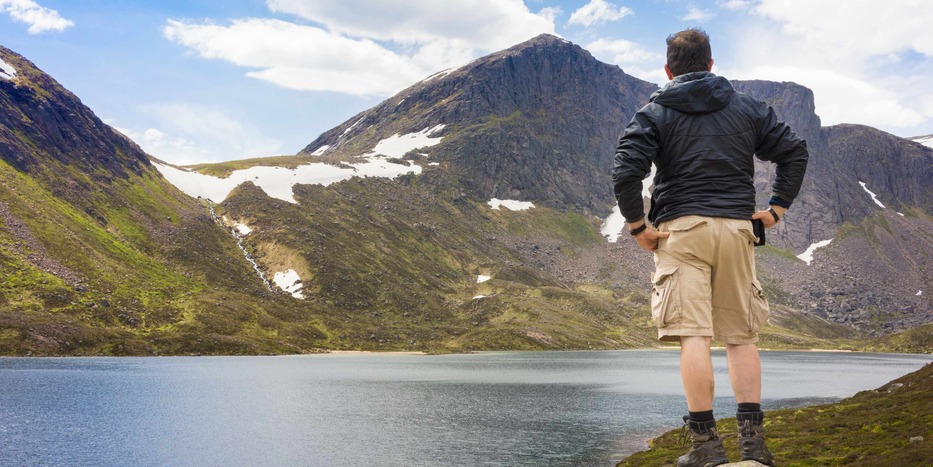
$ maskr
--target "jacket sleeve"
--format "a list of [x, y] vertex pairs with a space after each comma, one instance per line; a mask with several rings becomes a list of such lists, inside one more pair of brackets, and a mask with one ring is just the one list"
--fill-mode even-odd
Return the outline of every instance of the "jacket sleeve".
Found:
[[778, 120], [773, 108], [761, 102], [762, 107], [759, 111], [760, 119], [757, 136], [756, 156], [760, 159], [777, 164], [775, 179], [772, 186], [772, 194], [791, 204], [798, 194], [803, 181], [807, 166], [809, 156], [806, 141], [800, 138], [783, 122]]
[[643, 181], [650, 172], [651, 165], [659, 149], [658, 132], [654, 124], [642, 108], [633, 118], [622, 134], [616, 150], [612, 174], [614, 187], [614, 193], [622, 214], [629, 223], [638, 221], [644, 217], [644, 203], [642, 195]]

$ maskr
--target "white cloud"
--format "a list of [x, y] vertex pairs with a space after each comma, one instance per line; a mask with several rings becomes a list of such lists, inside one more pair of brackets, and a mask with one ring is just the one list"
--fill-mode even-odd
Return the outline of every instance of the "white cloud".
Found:
[[603, 22], [615, 21], [632, 14], [632, 10], [626, 7], [621, 7], [608, 3], [604, 0], [591, 0], [590, 2], [573, 12], [567, 24], [579, 24], [586, 27]]
[[563, 14], [563, 10], [559, 7], [545, 7], [540, 10], [537, 14], [545, 19], [552, 24], [555, 23], [556, 18], [562, 14]]
[[663, 54], [652, 51], [637, 43], [621, 39], [614, 40], [602, 38], [588, 44], [585, 48], [592, 53], [599, 59], [606, 62], [618, 65], [628, 74], [647, 81], [658, 83], [664, 83], [668, 81], [663, 69], [666, 58]]
[[432, 0], [379, 0], [368, 2], [366, 8], [341, 0], [268, 0], [267, 5], [272, 12], [292, 14], [317, 25], [308, 25], [272, 19], [254, 18], [234, 20], [228, 25], [218, 25], [211, 22], [197, 23], [169, 20], [164, 29], [165, 37], [186, 47], [204, 58], [220, 59], [245, 67], [256, 68], [247, 75], [293, 89], [335, 92], [358, 95], [389, 95], [439, 70], [459, 66], [482, 54], [502, 49], [543, 33], [554, 33], [553, 21], [529, 11], [521, 0], [476, 0], [460, 2], [439, 2]]
[[595, 54], [608, 54], [612, 56], [611, 62], [621, 64], [634, 62], [636, 63], [650, 61], [662, 61], [662, 65], [665, 57], [659, 53], [653, 52], [636, 43], [622, 39], [615, 40], [607, 39], [599, 39], [587, 45], [586, 49]]
[[719, 2], [721, 7], [731, 10], [742, 10], [750, 8], [752, 6], [752, 2], [749, 0], [728, 0]]
[[190, 48], [204, 58], [225, 60], [240, 66], [260, 69], [246, 74], [290, 89], [331, 91], [359, 95], [371, 94], [386, 95], [416, 81], [428, 73], [429, 69], [418, 64], [415, 59], [394, 53], [370, 40], [356, 40], [340, 36], [322, 29], [273, 19], [234, 20], [229, 26], [210, 24], [190, 24], [169, 20], [164, 32], [166, 37]]
[[760, 66], [731, 74], [725, 73], [738, 79], [766, 79], [776, 81], [792, 81], [810, 88], [815, 93], [816, 113], [820, 116], [822, 125], [833, 125], [843, 123], [857, 123], [866, 124], [877, 128], [908, 127], [918, 125], [924, 121], [923, 113], [902, 103], [898, 94], [870, 82], [834, 70], [800, 68], [789, 66]]
[[848, 50], [861, 56], [889, 54], [912, 50], [927, 56], [933, 56], [933, 10], [927, 2], [920, 0], [911, 0], [879, 3], [875, 0], [848, 0], [843, 7], [833, 2], [817, 2], [810, 0], [763, 0], [754, 11], [783, 25], [783, 29], [788, 35], [801, 37], [811, 46], [836, 50]]
[[735, 44], [733, 61], [720, 60], [716, 63], [730, 69], [722, 74], [739, 79], [763, 79], [795, 82], [811, 88], [815, 95], [817, 110], [823, 124], [861, 123], [894, 133], [920, 131], [929, 127], [933, 109], [933, 81], [928, 78], [933, 69], [933, 27], [933, 9], [925, 8], [918, 2], [889, 2], [881, 9], [874, 2], [852, 0], [843, 9], [825, 2], [813, 2], [802, 0], [762, 0], [737, 27], [733, 37], [742, 37]]
[[324, 24], [328, 30], [341, 35], [410, 44], [430, 42], [441, 40], [458, 40], [476, 44], [482, 49], [497, 50], [516, 44], [542, 32], [554, 32], [553, 24], [543, 18], [530, 12], [522, 0], [468, 0], [455, 2], [431, 0], [369, 0], [363, 9], [356, 3], [343, 0], [267, 0], [267, 5], [272, 12], [292, 14], [308, 20]]
[[693, 5], [688, 7], [688, 13], [684, 16], [680, 17], [681, 21], [696, 22], [702, 23], [709, 20], [715, 16], [715, 13], [708, 11], [700, 9]]
[[15, 20], [29, 25], [27, 32], [30, 34], [38, 34], [49, 31], [62, 31], [67, 28], [73, 26], [73, 22], [62, 17], [58, 11], [43, 7], [31, 0], [0, 0], [0, 11], [4, 11], [8, 14]]
[[172, 164], [182, 165], [276, 155], [281, 148], [280, 142], [266, 136], [257, 128], [240, 122], [217, 110], [184, 103], [169, 103], [144, 107], [142, 110], [157, 122], [159, 128], [151, 127], [142, 131], [123, 128], [116, 128], [132, 139], [149, 154]]

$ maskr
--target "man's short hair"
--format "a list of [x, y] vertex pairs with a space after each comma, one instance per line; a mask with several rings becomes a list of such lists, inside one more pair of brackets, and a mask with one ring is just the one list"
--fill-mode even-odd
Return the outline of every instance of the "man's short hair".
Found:
[[702, 72], [709, 71], [709, 66], [711, 59], [711, 49], [707, 33], [699, 28], [692, 28], [667, 36], [667, 63], [669, 71], [675, 76], [693, 72]]

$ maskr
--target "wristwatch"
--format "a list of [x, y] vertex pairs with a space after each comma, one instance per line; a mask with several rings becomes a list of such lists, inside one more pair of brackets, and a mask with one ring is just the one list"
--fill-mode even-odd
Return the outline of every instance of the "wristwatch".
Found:
[[638, 235], [647, 229], [647, 223], [646, 223], [634, 229], [630, 230], [630, 234], [633, 236], [637, 236]]
[[769, 208], [768, 211], [773, 216], [774, 220], [776, 223], [780, 221], [780, 218], [776, 212], [773, 208]]

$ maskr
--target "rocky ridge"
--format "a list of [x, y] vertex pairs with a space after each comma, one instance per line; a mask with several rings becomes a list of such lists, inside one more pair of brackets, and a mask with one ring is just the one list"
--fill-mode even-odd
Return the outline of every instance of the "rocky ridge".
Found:
[[[237, 187], [216, 209], [218, 217], [251, 229], [240, 243], [211, 219], [207, 206], [181, 194], [140, 158], [140, 152], [50, 79], [10, 51], [0, 50], [3, 60], [20, 68], [17, 78], [0, 87], [6, 117], [0, 140], [11, 152], [2, 160], [0, 255], [10, 259], [4, 271], [28, 279], [5, 283], [1, 298], [10, 310], [0, 318], [0, 352], [26, 348], [48, 353], [304, 352], [320, 348], [438, 350], [620, 348], [654, 345], [653, 330], [644, 314], [651, 259], [630, 242], [607, 243], [598, 230], [613, 203], [608, 173], [617, 138], [631, 115], [657, 86], [628, 77], [619, 68], [601, 63], [580, 47], [546, 35], [426, 79], [319, 137], [297, 156], [264, 161], [293, 166], [312, 161], [346, 166], [398, 135], [426, 135], [439, 144], [387, 159], [423, 171], [394, 178], [356, 177], [329, 185], [294, 185], [294, 202], [271, 198], [250, 182]], [[758, 257], [775, 313], [763, 341], [770, 346], [833, 347], [833, 339], [887, 334], [929, 322], [929, 238], [928, 148], [864, 127], [820, 127], [810, 90], [790, 83], [736, 82], [736, 87], [767, 100], [801, 133], [812, 139], [812, 169], [798, 203]], [[242, 252], [254, 259], [267, 280], [280, 270], [299, 275], [301, 299], [265, 287]], [[492, 197], [534, 202], [528, 211], [493, 210], [486, 202]], [[810, 267], [793, 255], [830, 234], [833, 243], [818, 250]], [[756, 184], [766, 193], [770, 174], [762, 169]]]
[[[620, 69], [599, 63], [583, 50], [556, 37], [544, 35], [454, 70], [439, 73], [321, 135], [302, 152], [306, 155], [328, 145], [335, 155], [363, 139], [369, 145], [397, 131], [416, 131], [439, 122], [447, 123], [443, 142], [431, 150], [431, 158], [444, 160], [444, 170], [455, 174], [465, 187], [464, 195], [480, 200], [494, 197], [519, 199], [603, 216], [614, 202], [606, 178], [617, 138], [630, 117], [657, 87], [625, 76]], [[812, 156], [802, 190], [787, 218], [767, 235], [771, 246], [797, 256], [817, 242], [834, 239], [830, 245], [817, 250], [813, 268], [798, 260], [785, 261], [777, 255], [762, 255], [764, 273], [781, 284], [791, 306], [805, 313], [875, 334], [909, 329], [931, 321], [929, 299], [918, 291], [929, 289], [927, 258], [932, 248], [924, 230], [930, 221], [933, 152], [928, 147], [862, 125], [821, 126], [812, 91], [798, 84], [755, 81], [732, 81], [736, 89], [765, 101], [807, 142]], [[539, 267], [566, 280], [596, 281], [600, 262], [582, 262], [559, 256], [546, 240], [533, 246], [514, 245]], [[614, 254], [619, 254], [628, 279], [646, 274], [648, 267], [635, 250], [614, 248]], [[775, 166], [759, 161], [755, 166], [759, 205], [766, 205]], [[902, 234], [892, 236], [888, 231], [855, 227], [880, 222], [904, 225]], [[589, 90], [610, 90], [593, 96]], [[593, 258], [606, 257], [594, 249]], [[397, 130], [400, 121], [411, 126]]]

